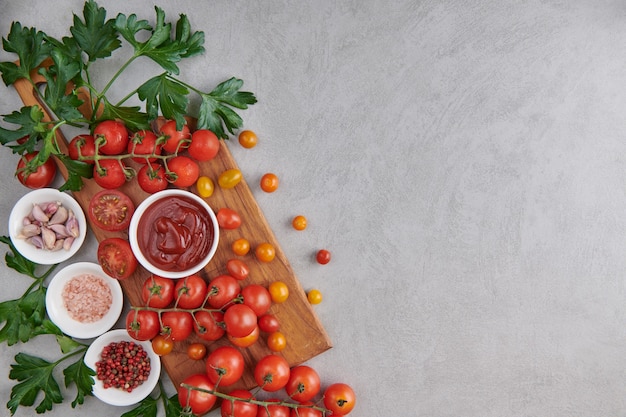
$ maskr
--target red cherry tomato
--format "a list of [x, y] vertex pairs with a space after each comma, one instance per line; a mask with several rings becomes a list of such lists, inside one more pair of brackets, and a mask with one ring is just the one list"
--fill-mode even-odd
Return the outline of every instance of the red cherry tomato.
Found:
[[290, 374], [290, 368], [286, 359], [281, 356], [270, 354], [260, 359], [255, 366], [254, 373], [254, 378], [258, 386], [265, 391], [270, 392], [274, 392], [279, 390], [287, 384]]
[[[71, 159], [76, 160], [81, 160], [80, 157], [91, 158], [95, 155], [95, 138], [91, 135], [84, 134], [75, 136], [70, 142], [68, 146], [68, 153]], [[91, 164], [95, 164], [95, 160], [91, 159], [84, 159], [83, 162]]]
[[245, 365], [243, 356], [239, 350], [231, 346], [222, 346], [209, 353], [206, 362], [206, 371], [210, 381], [215, 384], [222, 386], [229, 386], [237, 382], [242, 377]]
[[[221, 406], [221, 416], [228, 417], [226, 416], [241, 417], [256, 417], [259, 406], [248, 401], [242, 401], [238, 400], [230, 401], [222, 401]], [[237, 389], [230, 392], [229, 395], [237, 398], [246, 399], [253, 399], [253, 394], [249, 391], [241, 389]]]
[[152, 339], [159, 334], [160, 327], [158, 314], [154, 311], [146, 310], [131, 310], [126, 317], [126, 329], [128, 333], [133, 339], [143, 341]]
[[[275, 405], [271, 404], [266, 408], [262, 406], [258, 407], [257, 417], [290, 417], [290, 408], [284, 405], [277, 404]], [[278, 403], [282, 401], [281, 400], [273, 398], [271, 399], [265, 400], [270, 403], [274, 402]]]
[[90, 199], [87, 212], [89, 218], [91, 223], [101, 229], [107, 231], [120, 231], [128, 229], [131, 219], [135, 209], [135, 205], [127, 195], [118, 190], [107, 190], [105, 189], [98, 192]]
[[128, 143], [127, 150], [129, 154], [131, 153], [138, 156], [132, 158], [133, 161], [143, 164], [147, 164], [156, 161], [156, 157], [148, 158], [147, 155], [161, 155], [162, 151], [162, 145], [157, 143], [157, 136], [152, 131], [146, 130], [141, 130], [132, 135]]
[[225, 333], [225, 329], [219, 324], [223, 322], [223, 313], [219, 311], [206, 311], [202, 310], [194, 313], [195, 320], [194, 321], [194, 332], [202, 339], [208, 341], [214, 341], [220, 339]]
[[270, 314], [265, 314], [260, 316], [258, 320], [258, 325], [263, 332], [270, 333], [277, 332], [280, 328], [280, 324], [278, 320], [274, 315]]
[[243, 304], [249, 306], [257, 316], [261, 316], [267, 312], [272, 305], [272, 301], [270, 293], [264, 286], [257, 284], [250, 284], [243, 287], [240, 294], [243, 296]]
[[138, 264], [130, 246], [129, 242], [121, 238], [113, 237], [102, 240], [99, 244], [97, 251], [97, 258], [101, 267], [106, 274], [114, 278], [122, 280], [127, 278], [135, 272]]
[[16, 174], [19, 181], [28, 188], [35, 189], [43, 188], [49, 186], [53, 181], [55, 179], [57, 170], [56, 165], [53, 159], [49, 158], [33, 172], [28, 172], [25, 168], [26, 162], [30, 161], [40, 153], [36, 151], [27, 154], [20, 158], [19, 162], [18, 162]]
[[331, 259], [331, 254], [328, 250], [322, 249], [318, 251], [316, 255], [316, 259], [318, 263], [324, 265], [329, 263]]
[[142, 288], [142, 300], [147, 306], [155, 308], [166, 308], [174, 301], [175, 295], [175, 285], [172, 279], [162, 277], [154, 275], [150, 275], [144, 282]]
[[[322, 411], [312, 408], [315, 404], [311, 402], [305, 402], [301, 404], [300, 403], [301, 407], [295, 408], [291, 408], [289, 416], [292, 417], [323, 417]], [[340, 415], [333, 414], [326, 417], [344, 417]]]
[[127, 149], [129, 138], [128, 132], [124, 123], [114, 120], [105, 120], [97, 125], [94, 131], [94, 136], [98, 141], [98, 138], [104, 138], [104, 143], [99, 147], [99, 152], [105, 155], [119, 155], [125, 152]]
[[205, 280], [198, 275], [192, 275], [178, 280], [175, 286], [175, 291], [177, 303], [177, 306], [184, 309], [194, 309], [203, 305], [207, 294], [207, 284]]
[[226, 267], [229, 274], [238, 280], [243, 280], [247, 278], [249, 274], [249, 268], [247, 264], [243, 261], [239, 259], [231, 259], [227, 261]]
[[172, 175], [172, 184], [181, 188], [189, 187], [194, 184], [195, 184], [199, 176], [199, 167], [197, 163], [189, 157], [183, 156], [176, 156], [168, 161], [168, 169], [175, 174], [175, 179]]
[[141, 167], [137, 174], [137, 182], [142, 190], [150, 194], [154, 194], [167, 188], [169, 184], [165, 174], [165, 170], [162, 165], [155, 163], [149, 164]]
[[311, 367], [304, 365], [300, 365], [291, 368], [289, 379], [285, 387], [286, 392], [290, 398], [298, 402], [305, 402], [313, 399], [320, 391], [321, 381], [318, 373]]
[[214, 158], [218, 153], [220, 146], [219, 140], [215, 134], [212, 131], [204, 129], [198, 129], [191, 136], [191, 144], [189, 145], [188, 152], [192, 158], [198, 161], [208, 161]]
[[237, 228], [241, 225], [242, 221], [240, 215], [236, 211], [229, 208], [222, 208], [217, 211], [216, 216], [220, 228], [225, 229], [232, 230]]
[[161, 329], [161, 334], [168, 335], [174, 341], [181, 341], [187, 339], [193, 331], [193, 317], [189, 312], [183, 311], [174, 311], [170, 310], [164, 312], [161, 317], [162, 328]]
[[126, 176], [121, 162], [114, 159], [99, 159], [100, 170], [97, 164], [94, 165], [93, 178], [100, 187], [107, 189], [113, 189], [121, 187], [126, 181]]
[[257, 320], [258, 318], [252, 309], [246, 305], [242, 304], [233, 304], [224, 313], [224, 320], [226, 332], [234, 337], [244, 337], [250, 334], [257, 326]]
[[241, 287], [236, 279], [229, 275], [219, 275], [211, 280], [208, 286], [209, 295], [207, 302], [213, 308], [221, 309], [233, 300], [239, 294]]
[[[218, 397], [209, 393], [197, 390], [187, 388], [182, 384], [177, 390], [179, 403], [183, 409], [189, 407], [192, 413], [199, 416], [208, 413], [216, 403]], [[183, 384], [207, 390], [213, 390], [214, 386], [204, 372], [200, 374], [194, 374], [184, 379]]]
[[176, 120], [169, 120], [159, 129], [162, 135], [168, 136], [168, 138], [161, 148], [171, 154], [186, 148], [189, 146], [189, 142], [184, 142], [191, 137], [190, 131], [188, 125], [184, 125], [180, 131], [176, 129]]

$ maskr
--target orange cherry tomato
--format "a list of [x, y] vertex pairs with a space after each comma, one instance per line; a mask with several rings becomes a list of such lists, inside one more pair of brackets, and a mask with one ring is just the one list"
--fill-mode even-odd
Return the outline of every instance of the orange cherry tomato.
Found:
[[189, 358], [195, 360], [201, 360], [206, 356], [207, 350], [205, 345], [201, 343], [193, 343], [188, 346], [187, 353]]
[[162, 356], [169, 354], [173, 349], [174, 343], [172, 339], [168, 336], [162, 335], [156, 335], [152, 340], [151, 344], [154, 351], [157, 355]]
[[231, 247], [233, 252], [237, 255], [242, 256], [246, 255], [249, 252], [250, 248], [250, 244], [248, 240], [244, 238], [239, 238], [241, 239], [238, 239], [233, 242]]
[[289, 289], [285, 283], [281, 281], [274, 281], [269, 285], [268, 289], [270, 293], [273, 303], [281, 303], [287, 300], [289, 296]]
[[294, 217], [292, 221], [292, 225], [295, 230], [301, 231], [307, 228], [307, 220], [305, 216], [301, 215], [298, 215]]
[[267, 173], [262, 176], [260, 182], [260, 186], [262, 190], [268, 193], [272, 193], [272, 192], [276, 191], [279, 185], [279, 179], [275, 174], [271, 173]]
[[257, 136], [253, 131], [249, 130], [245, 130], [239, 133], [238, 140], [241, 146], [248, 149], [252, 148], [257, 145], [258, 140]]
[[286, 338], [283, 333], [277, 331], [268, 335], [267, 340], [267, 344], [269, 349], [274, 352], [278, 352], [283, 350], [287, 346], [287, 342]]
[[227, 333], [227, 337], [230, 342], [236, 346], [245, 348], [250, 346], [255, 343], [258, 339], [260, 334], [260, 330], [257, 325], [249, 335], [241, 337], [234, 337]]
[[276, 252], [274, 247], [269, 243], [261, 243], [256, 247], [255, 251], [255, 255], [258, 260], [262, 262], [271, 262], [275, 257]]

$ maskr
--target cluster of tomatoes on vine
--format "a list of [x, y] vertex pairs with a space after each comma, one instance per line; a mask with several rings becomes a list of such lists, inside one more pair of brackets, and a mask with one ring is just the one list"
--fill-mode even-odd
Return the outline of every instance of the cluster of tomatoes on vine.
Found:
[[[220, 146], [218, 137], [210, 130], [202, 129], [191, 132], [186, 124], [178, 129], [174, 120], [166, 121], [160, 128], [157, 134], [150, 130], [142, 130], [130, 133], [123, 122], [116, 120], [107, 120], [98, 124], [91, 135], [85, 134], [74, 137], [69, 143], [68, 152], [70, 158], [93, 164], [93, 178], [98, 185], [106, 189], [120, 188], [127, 180], [135, 176], [141, 189], [150, 194], [166, 189], [169, 184], [182, 188], [192, 186], [200, 176], [198, 162], [211, 160], [217, 155]], [[129, 159], [142, 165], [136, 173], [125, 161]], [[185, 151], [186, 155], [181, 154]]]

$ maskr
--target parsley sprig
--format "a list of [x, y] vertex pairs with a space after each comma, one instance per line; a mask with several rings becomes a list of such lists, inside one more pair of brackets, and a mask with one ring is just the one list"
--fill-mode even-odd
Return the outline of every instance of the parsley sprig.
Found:
[[[59, 189], [76, 191], [82, 188], [82, 178], [90, 178], [93, 173], [88, 163], [72, 160], [60, 152], [55, 131], [64, 125], [82, 127], [91, 130], [104, 119], [121, 119], [130, 130], [148, 129], [152, 121], [159, 116], [175, 120], [180, 129], [185, 122], [185, 115], [197, 118], [199, 128], [212, 130], [219, 138], [226, 139], [244, 124], [235, 109], [244, 110], [257, 101], [253, 93], [242, 91], [243, 81], [233, 77], [209, 90], [192, 86], [178, 78], [180, 71], [178, 62], [204, 53], [205, 34], [201, 31], [192, 31], [188, 16], [181, 14], [175, 23], [168, 22], [162, 9], [155, 6], [156, 16], [154, 24], [133, 14], [127, 15], [120, 13], [114, 18], [107, 18], [107, 12], [93, 0], [84, 2], [82, 17], [74, 14], [69, 36], [57, 39], [35, 28], [23, 27], [21, 23], [14, 22], [7, 37], [2, 39], [3, 50], [17, 55], [18, 62], [0, 62], [0, 74], [7, 87], [22, 79], [31, 83], [39, 99], [53, 114], [49, 121], [39, 106], [24, 106], [18, 111], [3, 116], [4, 122], [17, 127], [11, 128], [0, 127], [0, 144], [10, 147], [14, 153], [21, 155], [40, 149], [40, 154], [28, 164], [27, 169], [33, 172], [51, 156], [55, 156], [67, 167], [68, 179]], [[111, 102], [107, 93], [135, 60], [146, 57], [159, 65], [164, 72], [152, 76], [118, 102]], [[102, 89], [92, 83], [98, 62], [109, 57], [126, 43], [134, 52], [117, 70]], [[190, 114], [190, 95], [198, 95], [201, 101], [196, 114]], [[38, 88], [33, 77], [36, 72], [47, 80], [43, 89]], [[134, 97], [145, 103], [145, 108], [126, 104]], [[16, 144], [16, 140], [26, 137], [26, 142]], [[85, 106], [91, 110], [82, 114]]]
[[32, 283], [20, 298], [6, 301], [0, 303], [0, 341], [12, 345], [20, 342], [25, 343], [37, 336], [47, 334], [55, 337], [63, 356], [53, 362], [24, 353], [18, 353], [9, 373], [9, 378], [19, 382], [12, 388], [7, 407], [13, 416], [19, 406], [32, 406], [38, 398], [43, 397], [35, 409], [38, 414], [52, 409], [53, 404], [61, 403], [64, 398], [53, 372], [56, 367], [72, 358], [79, 357], [63, 370], [65, 388], [76, 386], [76, 396], [71, 403], [72, 407], [84, 403], [85, 396], [92, 396], [93, 376], [95, 372], [85, 365], [83, 359], [88, 346], [77, 342], [65, 334], [53, 323], [46, 316], [45, 304], [46, 288], [43, 281], [54, 271], [56, 265], [51, 266], [42, 274], [37, 273], [38, 265], [25, 258], [17, 251], [9, 238], [5, 236], [0, 236], [0, 242], [7, 244], [10, 250], [5, 256], [7, 266], [33, 279]]

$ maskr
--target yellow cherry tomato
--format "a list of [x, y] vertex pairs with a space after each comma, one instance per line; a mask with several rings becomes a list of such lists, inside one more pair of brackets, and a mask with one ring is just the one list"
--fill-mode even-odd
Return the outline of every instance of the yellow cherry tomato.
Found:
[[289, 296], [289, 289], [285, 283], [281, 281], [274, 281], [269, 285], [268, 290], [272, 299], [273, 303], [281, 303], [286, 301]]
[[276, 174], [271, 173], [267, 173], [262, 176], [260, 182], [260, 186], [262, 190], [268, 193], [272, 193], [272, 192], [276, 191], [279, 185], [279, 180]]
[[269, 243], [262, 243], [257, 246], [255, 250], [255, 254], [256, 258], [262, 262], [268, 262], [272, 261], [275, 257], [275, 248]]
[[214, 184], [211, 178], [204, 176], [200, 176], [197, 181], [196, 184], [197, 191], [200, 197], [207, 198], [213, 194], [214, 190]]
[[269, 349], [274, 352], [278, 352], [283, 350], [286, 346], [287, 342], [286, 338], [283, 333], [277, 331], [268, 335], [267, 340], [267, 344]]
[[225, 171], [220, 174], [218, 178], [218, 183], [221, 188], [226, 189], [230, 189], [235, 187], [242, 180], [243, 176], [239, 169], [232, 168]]
[[241, 146], [248, 149], [253, 147], [257, 145], [258, 140], [257, 136], [253, 131], [249, 130], [245, 130], [239, 133], [238, 139]]
[[298, 215], [294, 217], [292, 221], [292, 225], [295, 230], [301, 231], [307, 228], [307, 220], [305, 216], [301, 215]]
[[250, 248], [250, 244], [248, 240], [244, 238], [241, 238], [236, 240], [232, 243], [231, 250], [237, 255], [242, 256], [246, 255], [249, 252]]
[[318, 304], [322, 302], [323, 298], [322, 294], [319, 290], [315, 289], [311, 289], [307, 294], [307, 298], [310, 304]]

